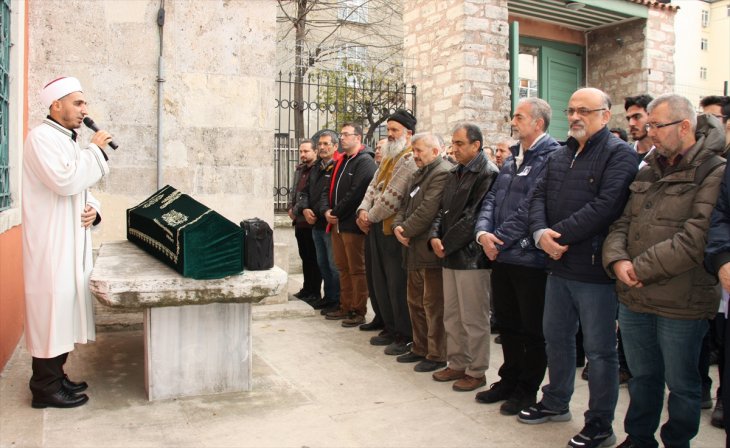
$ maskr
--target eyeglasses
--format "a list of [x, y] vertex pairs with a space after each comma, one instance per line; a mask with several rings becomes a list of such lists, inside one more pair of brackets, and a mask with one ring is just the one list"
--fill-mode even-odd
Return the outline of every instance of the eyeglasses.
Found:
[[599, 108], [595, 109], [581, 108], [573, 109], [575, 108], [569, 108], [563, 111], [566, 116], [569, 117], [575, 114], [576, 113], [579, 115], [584, 117], [594, 112], [606, 110], [606, 108]]
[[646, 123], [644, 127], [648, 132], [651, 129], [658, 129], [678, 124], [684, 121], [684, 118], [679, 120], [667, 123]]
[[344, 133], [344, 132], [339, 134], [340, 137], [346, 137], [359, 135], [361, 134], [353, 133]]
[[710, 114], [712, 115], [722, 122], [727, 118], [725, 115], [717, 114]]

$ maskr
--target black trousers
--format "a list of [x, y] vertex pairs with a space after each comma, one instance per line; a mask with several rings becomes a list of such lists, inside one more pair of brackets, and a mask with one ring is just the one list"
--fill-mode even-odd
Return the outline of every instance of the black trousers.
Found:
[[318, 265], [315, 245], [312, 236], [312, 228], [295, 228], [295, 235], [297, 242], [299, 255], [302, 261], [302, 266], [304, 281], [302, 289], [307, 292], [320, 297], [321, 293], [322, 278]]
[[370, 232], [366, 237], [364, 253], [365, 254], [366, 276], [367, 283], [370, 301], [374, 314], [373, 323], [383, 324], [382, 318], [375, 292], [375, 288], [373, 282], [372, 252], [371, 249], [371, 239], [374, 238], [374, 233]]
[[402, 264], [402, 246], [393, 235], [384, 235], [382, 223], [374, 223], [370, 228], [368, 240], [371, 252], [371, 264], [367, 267], [372, 267], [372, 281], [375, 291], [375, 295], [386, 330], [395, 336], [400, 337], [408, 341], [412, 341], [412, 331], [409, 311], [407, 303], [407, 273]]
[[32, 358], [32, 376], [29, 382], [30, 388], [34, 396], [50, 395], [59, 391], [62, 386], [61, 382], [65, 375], [63, 367], [68, 357], [68, 352], [53, 358]]
[[496, 316], [500, 326], [501, 345], [505, 361], [498, 372], [504, 385], [528, 396], [535, 396], [546, 372], [547, 360], [542, 325], [545, 296], [546, 274], [545, 270], [511, 264], [494, 262], [492, 266], [491, 280], [492, 292]]

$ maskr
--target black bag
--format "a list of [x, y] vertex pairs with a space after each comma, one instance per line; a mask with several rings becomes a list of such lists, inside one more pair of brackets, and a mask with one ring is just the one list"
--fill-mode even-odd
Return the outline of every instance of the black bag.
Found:
[[242, 221], [240, 224], [244, 232], [244, 265], [247, 270], [262, 270], [271, 269], [274, 265], [274, 252], [273, 231], [268, 223], [258, 218], [253, 218]]

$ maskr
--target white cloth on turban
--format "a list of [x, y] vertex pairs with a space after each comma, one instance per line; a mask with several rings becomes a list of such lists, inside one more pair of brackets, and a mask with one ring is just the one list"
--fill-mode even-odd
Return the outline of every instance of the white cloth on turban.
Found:
[[61, 77], [50, 82], [41, 90], [41, 100], [44, 107], [48, 108], [55, 101], [71, 93], [83, 90], [78, 79], [73, 77]]

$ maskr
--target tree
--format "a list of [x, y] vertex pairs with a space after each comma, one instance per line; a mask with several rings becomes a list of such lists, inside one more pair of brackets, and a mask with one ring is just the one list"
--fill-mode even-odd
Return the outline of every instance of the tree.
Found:
[[315, 67], [323, 70], [344, 71], [353, 63], [380, 73], [391, 74], [401, 73], [403, 50], [401, 1], [391, 0], [277, 0], [279, 5], [277, 45], [277, 62], [280, 70], [289, 70], [294, 73], [294, 96], [293, 101], [295, 138], [304, 137], [304, 82], [310, 69]]

